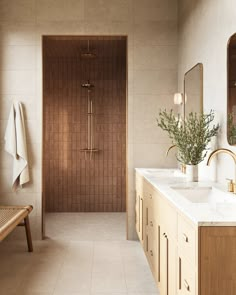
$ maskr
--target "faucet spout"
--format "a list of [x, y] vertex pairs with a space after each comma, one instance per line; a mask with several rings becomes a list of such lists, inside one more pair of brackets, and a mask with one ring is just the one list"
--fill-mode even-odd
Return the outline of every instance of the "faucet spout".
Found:
[[176, 147], [176, 145], [171, 145], [173, 146], [170, 146], [166, 152], [166, 157], [167, 157], [171, 149]]
[[223, 153], [225, 153], [229, 155], [233, 158], [233, 159], [236, 166], [236, 154], [230, 150], [229, 149], [221, 148], [219, 149], [218, 149], [214, 151], [210, 154], [208, 159], [207, 162], [207, 166], [209, 166], [212, 159], [213, 158], [218, 154]]
[[235, 166], [234, 169], [234, 180], [230, 179], [227, 179], [230, 181], [228, 185], [228, 191], [233, 193], [236, 194], [236, 162], [236, 154], [230, 150], [228, 149], [221, 148], [216, 150], [211, 153], [208, 159], [207, 164], [209, 166], [211, 161], [214, 156], [221, 153], [225, 153], [231, 156], [234, 161]]
[[[180, 164], [180, 169], [182, 173], [186, 174], [186, 165], [183, 163]], [[173, 146], [170, 146], [166, 152], [166, 157], [167, 157], [171, 149], [176, 148], [178, 147], [175, 145], [171, 145]]]

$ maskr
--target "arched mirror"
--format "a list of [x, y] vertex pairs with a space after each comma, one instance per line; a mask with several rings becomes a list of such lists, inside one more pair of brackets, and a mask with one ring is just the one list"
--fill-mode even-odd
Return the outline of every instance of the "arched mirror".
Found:
[[184, 116], [189, 116], [187, 115], [191, 112], [195, 112], [199, 113], [203, 112], [203, 65], [202, 63], [198, 63], [188, 71], [185, 73], [184, 78], [184, 98], [185, 96], [184, 102], [185, 100], [184, 109]]
[[228, 87], [227, 110], [227, 135], [228, 143], [231, 145], [236, 145], [236, 34], [235, 34], [229, 39], [228, 46], [228, 52], [227, 56], [228, 62], [227, 60], [228, 66], [228, 79], [227, 77], [228, 83], [227, 82]]

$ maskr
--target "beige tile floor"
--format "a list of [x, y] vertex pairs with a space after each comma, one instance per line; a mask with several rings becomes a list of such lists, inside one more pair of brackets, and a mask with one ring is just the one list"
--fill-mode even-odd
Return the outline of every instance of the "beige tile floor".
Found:
[[26, 250], [26, 246], [24, 241], [19, 241], [15, 242], [8, 240], [3, 241], [0, 245], [0, 295], [7, 295], [87, 295], [157, 295], [158, 292], [139, 242], [133, 241], [126, 241], [125, 236], [125, 214], [121, 213], [51, 213], [46, 215], [46, 232], [48, 239], [41, 241], [34, 241], [34, 252], [29, 254]]

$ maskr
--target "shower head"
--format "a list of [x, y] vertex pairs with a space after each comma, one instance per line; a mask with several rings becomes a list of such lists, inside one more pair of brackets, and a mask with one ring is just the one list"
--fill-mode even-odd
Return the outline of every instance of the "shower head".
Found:
[[90, 89], [94, 87], [94, 85], [90, 83], [89, 79], [86, 83], [81, 84], [81, 87], [84, 88]]
[[86, 51], [81, 52], [81, 53], [80, 57], [86, 59], [92, 59], [96, 57], [96, 54], [90, 50], [90, 43], [88, 39], [87, 43], [87, 47]]
[[91, 52], [82, 52], [80, 56], [82, 57], [80, 58], [88, 59], [92, 59], [96, 57], [96, 54]]

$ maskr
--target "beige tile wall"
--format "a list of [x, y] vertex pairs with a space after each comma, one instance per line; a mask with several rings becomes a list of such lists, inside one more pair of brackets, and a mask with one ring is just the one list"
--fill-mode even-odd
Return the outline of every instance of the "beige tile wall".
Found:
[[[167, 159], [163, 158], [165, 151], [170, 143], [166, 136], [157, 128], [155, 121], [159, 108], [172, 107], [173, 94], [177, 88], [177, 0], [106, 0], [102, 1], [88, 0], [0, 0], [0, 91], [1, 95], [0, 106], [0, 131], [1, 141], [0, 164], [1, 168], [0, 177], [0, 203], [15, 204], [32, 203], [35, 207], [31, 217], [34, 238], [40, 238], [41, 228], [41, 173], [42, 169], [41, 158], [42, 134], [42, 65], [41, 36], [50, 34], [61, 35], [67, 34], [74, 35], [107, 35], [118, 34], [128, 35], [128, 197], [128, 239], [136, 238], [134, 222], [135, 222], [134, 197], [134, 167], [172, 167], [177, 165], [173, 154]], [[21, 191], [15, 194], [11, 192], [10, 184], [11, 170], [11, 158], [3, 151], [3, 137], [10, 106], [13, 99], [20, 99], [25, 104], [27, 130], [32, 182]], [[12, 237], [20, 237], [15, 233]]]
[[[236, 11], [235, 0], [179, 0], [179, 56], [178, 60], [179, 64], [178, 74], [179, 80], [179, 89], [183, 88], [183, 74], [194, 65], [199, 62], [203, 62], [204, 82], [203, 80], [204, 92], [204, 110], [208, 112], [211, 109], [215, 110], [217, 121], [220, 123], [221, 129], [215, 145], [212, 145], [212, 149], [219, 147], [231, 148], [236, 153], [236, 148], [228, 145], [226, 135], [227, 90], [227, 44], [230, 36], [236, 32]], [[225, 184], [225, 178], [233, 178], [235, 173], [233, 162], [227, 155], [219, 155], [218, 160], [213, 161], [211, 167], [207, 167], [203, 162], [200, 172], [203, 178], [209, 178], [216, 179]]]

